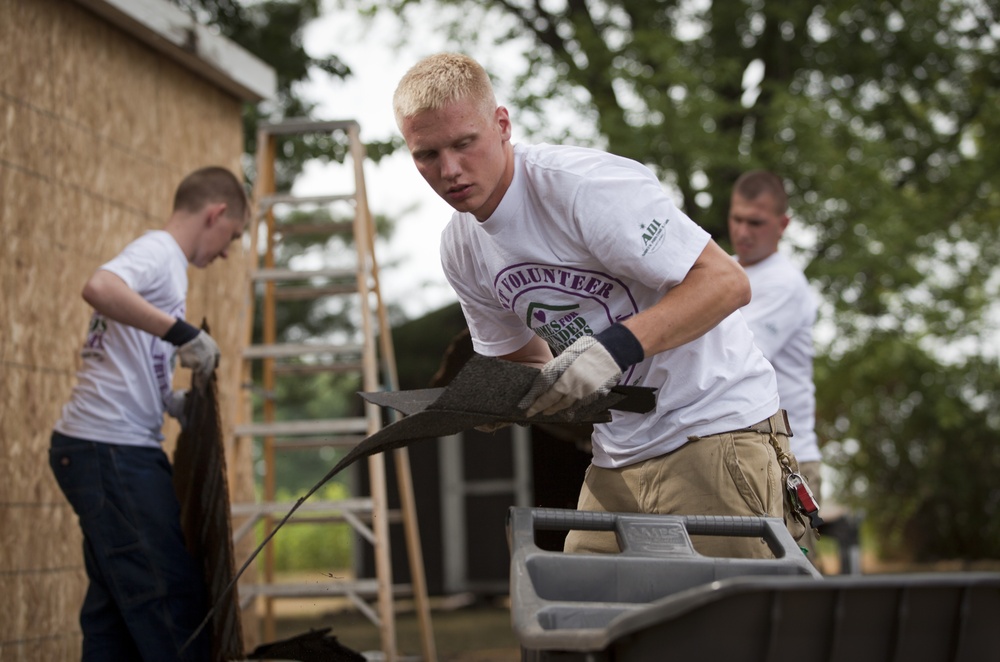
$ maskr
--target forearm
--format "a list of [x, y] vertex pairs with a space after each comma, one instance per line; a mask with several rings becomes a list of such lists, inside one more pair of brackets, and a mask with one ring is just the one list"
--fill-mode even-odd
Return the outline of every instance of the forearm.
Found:
[[750, 300], [750, 285], [745, 273], [714, 241], [710, 241], [684, 280], [672, 289], [656, 304], [623, 322], [640, 342], [647, 357], [660, 352], [677, 347], [700, 337]]
[[108, 271], [99, 270], [93, 274], [84, 287], [82, 296], [97, 312], [117, 322], [140, 329], [158, 337], [163, 337], [176, 321], [174, 317], [152, 305], [133, 290], [118, 276]]
[[542, 339], [537, 336], [533, 336], [531, 340], [522, 348], [512, 353], [499, 357], [504, 360], [520, 363], [534, 367], [540, 367], [553, 358], [550, 348]]

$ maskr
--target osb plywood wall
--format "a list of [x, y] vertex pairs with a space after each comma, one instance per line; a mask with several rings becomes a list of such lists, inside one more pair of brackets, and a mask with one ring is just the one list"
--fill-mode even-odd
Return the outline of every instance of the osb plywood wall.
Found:
[[[86, 278], [144, 230], [160, 227], [168, 215], [175, 185], [187, 172], [207, 164], [224, 165], [239, 173], [242, 148], [241, 102], [68, 0], [0, 0], [0, 339], [0, 624], [0, 660], [79, 660], [80, 636], [77, 618], [86, 583], [78, 528], [74, 515], [49, 472], [47, 454], [50, 431], [74, 383], [78, 357], [90, 311], [80, 295]], [[205, 270], [191, 269], [188, 316], [196, 324], [206, 315], [223, 353], [220, 368], [220, 400], [226, 431], [230, 433], [239, 377], [238, 348], [243, 333], [244, 273], [243, 249], [237, 249]], [[234, 502], [252, 499], [249, 449], [227, 449]], [[169, 441], [177, 435], [172, 422], [165, 430]], [[178, 370], [179, 381], [189, 379], [187, 370]]]

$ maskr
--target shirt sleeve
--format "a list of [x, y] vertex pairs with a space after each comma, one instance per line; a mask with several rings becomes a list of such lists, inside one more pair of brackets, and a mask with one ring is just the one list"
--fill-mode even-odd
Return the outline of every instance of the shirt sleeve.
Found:
[[467, 245], [449, 234], [456, 231], [450, 225], [442, 235], [440, 251], [443, 271], [459, 300], [469, 328], [475, 352], [487, 356], [502, 356], [517, 351], [526, 345], [535, 334], [513, 311], [503, 307], [481, 283], [490, 281], [485, 274], [480, 273], [479, 262], [472, 255]]
[[168, 253], [162, 243], [158, 241], [155, 235], [147, 234], [135, 240], [126, 246], [117, 256], [99, 268], [108, 271], [118, 276], [133, 290], [141, 295], [156, 288], [165, 277], [167, 273], [165, 266]]
[[710, 235], [681, 211], [651, 172], [641, 166], [617, 163], [596, 169], [580, 182], [574, 207], [574, 214], [584, 242], [591, 254], [599, 257], [608, 272], [636, 280], [653, 289], [664, 292], [682, 282], [710, 240]]

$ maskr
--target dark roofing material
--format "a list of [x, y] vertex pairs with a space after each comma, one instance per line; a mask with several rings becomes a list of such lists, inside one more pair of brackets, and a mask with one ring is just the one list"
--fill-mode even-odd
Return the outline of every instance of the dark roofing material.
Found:
[[391, 423], [357, 445], [296, 503], [249, 557], [217, 600], [206, 619], [212, 615], [224, 597], [258, 554], [303, 502], [337, 474], [358, 460], [368, 456], [406, 446], [417, 441], [451, 435], [489, 423], [516, 423], [579, 424], [607, 422], [611, 420], [610, 409], [643, 413], [651, 410], [655, 404], [654, 389], [645, 387], [617, 386], [610, 393], [582, 406], [576, 406], [553, 415], [537, 415], [528, 419], [518, 405], [531, 386], [539, 371], [535, 368], [495, 358], [475, 355], [463, 367], [446, 388], [358, 394], [369, 402], [401, 412], [406, 416]]

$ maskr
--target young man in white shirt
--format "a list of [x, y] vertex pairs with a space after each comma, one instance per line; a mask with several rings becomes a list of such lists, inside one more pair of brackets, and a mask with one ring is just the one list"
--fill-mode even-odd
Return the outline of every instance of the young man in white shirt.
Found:
[[[441, 53], [421, 60], [402, 78], [394, 97], [395, 117], [420, 175], [456, 210], [441, 239], [441, 263], [460, 300], [477, 353], [542, 367], [537, 381], [521, 402], [528, 415], [550, 414], [605, 393], [618, 382], [657, 388], [657, 406], [647, 415], [614, 411], [612, 422], [594, 426], [594, 457], [581, 488], [579, 509], [670, 514], [783, 516], [783, 488], [776, 453], [788, 443], [772, 368], [752, 342], [752, 335], [737, 310], [749, 300], [749, 285], [744, 273], [708, 235], [675, 207], [652, 172], [636, 162], [596, 150], [546, 145], [512, 145], [508, 109], [497, 105], [486, 71], [468, 56]], [[710, 537], [694, 540], [703, 555], [770, 558], [771, 553], [761, 539]], [[573, 531], [567, 536], [566, 551], [616, 551], [613, 533]]]
[[84, 561], [90, 584], [79, 617], [83, 634], [83, 660], [204, 661], [210, 657], [207, 630], [180, 655], [181, 649], [207, 612], [203, 573], [185, 547], [169, 461], [161, 446], [164, 412], [181, 419], [186, 393], [172, 389], [175, 358], [193, 371], [196, 387], [207, 383], [219, 360], [219, 347], [209, 335], [184, 321], [188, 265], [204, 268], [218, 257], [226, 258], [230, 244], [242, 235], [251, 209], [242, 183], [225, 168], [207, 167], [187, 175], [177, 188], [172, 212], [163, 229], [141, 235], [88, 279], [82, 296], [93, 308], [77, 383], [52, 433], [50, 465], [60, 486], [78, 516], [84, 539]]
[[[813, 328], [817, 313], [816, 298], [803, 273], [788, 257], [778, 251], [778, 245], [789, 223], [787, 212], [788, 199], [782, 180], [773, 173], [758, 170], [745, 173], [738, 178], [733, 188], [728, 219], [729, 234], [738, 263], [744, 267], [751, 284], [752, 299], [741, 311], [754, 334], [754, 341], [775, 369], [781, 407], [786, 410], [793, 434], [789, 442], [799, 468], [818, 504], [821, 490], [821, 455], [815, 431], [815, 389], [813, 379]], [[807, 555], [815, 564], [816, 558], [815, 547], [817, 539], [812, 527], [807, 527], [807, 533], [799, 543], [808, 550]]]

